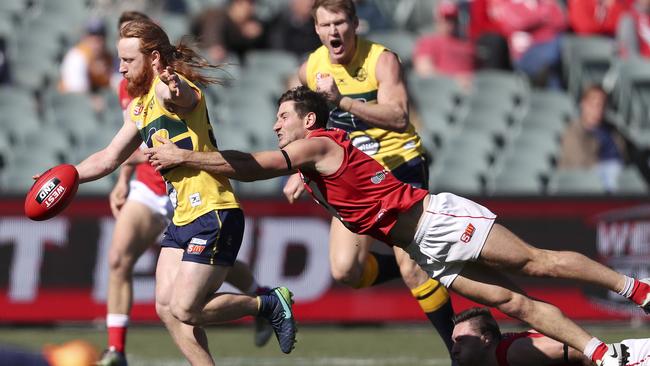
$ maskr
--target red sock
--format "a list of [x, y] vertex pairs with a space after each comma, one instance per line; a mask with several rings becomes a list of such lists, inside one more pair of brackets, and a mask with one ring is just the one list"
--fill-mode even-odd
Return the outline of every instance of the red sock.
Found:
[[602, 360], [608, 349], [608, 346], [604, 343], [601, 342], [596, 348], [594, 352], [591, 357], [591, 360], [595, 362], [601, 360]]
[[634, 283], [631, 296], [630, 297], [631, 300], [638, 305], [642, 305], [645, 300], [646, 300], [647, 296], [650, 291], [650, 285], [647, 284], [636, 279], [634, 279]]
[[108, 327], [108, 347], [114, 347], [116, 351], [120, 352], [124, 352], [127, 329], [127, 327]]

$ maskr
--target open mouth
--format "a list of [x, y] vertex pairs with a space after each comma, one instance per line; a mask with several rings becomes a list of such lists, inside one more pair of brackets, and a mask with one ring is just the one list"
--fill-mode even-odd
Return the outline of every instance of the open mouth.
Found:
[[341, 40], [339, 39], [334, 39], [330, 41], [330, 45], [334, 53], [341, 53], [343, 48], [343, 44]]

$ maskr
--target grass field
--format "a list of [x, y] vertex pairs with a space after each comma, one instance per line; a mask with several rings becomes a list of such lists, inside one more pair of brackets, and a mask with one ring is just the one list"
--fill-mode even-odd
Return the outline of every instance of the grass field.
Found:
[[[265, 348], [256, 348], [252, 341], [252, 329], [247, 326], [228, 326], [209, 328], [210, 347], [218, 365], [229, 366], [311, 366], [402, 366], [411, 365], [434, 366], [450, 365], [441, 342], [428, 326], [412, 326], [366, 326], [360, 327], [306, 326], [300, 327], [296, 349], [288, 356], [281, 353], [273, 338]], [[167, 334], [164, 328], [155, 326], [140, 326], [131, 328], [128, 337], [128, 357], [130, 366], [174, 366], [187, 365]], [[0, 343], [38, 350], [46, 343], [58, 344], [73, 339], [84, 339], [103, 349], [105, 342], [104, 330], [87, 327], [62, 327], [50, 328], [0, 327]], [[587, 327], [596, 335], [609, 342], [629, 338], [647, 338], [650, 334], [650, 328], [630, 328], [626, 326], [614, 327]], [[505, 332], [518, 329], [506, 328]]]
[[[398, 366], [414, 365], [423, 366], [449, 365], [443, 345], [428, 326], [365, 326], [361, 327], [305, 326], [300, 327], [296, 349], [288, 356], [281, 353], [274, 338], [265, 348], [257, 348], [252, 344], [252, 327], [243, 325], [214, 327], [209, 329], [210, 348], [219, 366]], [[163, 328], [155, 326], [140, 326], [131, 328], [128, 337], [128, 357], [130, 366], [178, 366], [187, 364]], [[102, 329], [87, 327], [56, 327], [52, 328], [18, 327], [0, 327], [0, 343], [38, 350], [46, 343], [58, 344], [73, 339], [85, 339], [101, 349], [105, 346], [105, 335]], [[644, 327], [632, 329], [624, 326], [616, 327], [587, 327], [596, 335], [607, 341], [614, 341], [626, 338], [645, 338], [650, 336], [650, 328]], [[506, 327], [505, 331], [519, 330]]]

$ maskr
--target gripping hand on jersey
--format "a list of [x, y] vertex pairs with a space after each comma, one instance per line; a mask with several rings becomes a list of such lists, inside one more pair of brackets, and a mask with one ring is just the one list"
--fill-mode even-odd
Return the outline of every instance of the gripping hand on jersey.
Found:
[[342, 97], [338, 87], [335, 82], [334, 78], [328, 74], [317, 73], [316, 78], [316, 91], [321, 93], [331, 102], [338, 106]]
[[144, 153], [148, 158], [150, 164], [157, 171], [164, 169], [168, 169], [177, 166], [183, 162], [183, 155], [187, 150], [180, 149], [170, 140], [155, 134], [153, 137], [160, 143], [155, 147], [144, 150]]

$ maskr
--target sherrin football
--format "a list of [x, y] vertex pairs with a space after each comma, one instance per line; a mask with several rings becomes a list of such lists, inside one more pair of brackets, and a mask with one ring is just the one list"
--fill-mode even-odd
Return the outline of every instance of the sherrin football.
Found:
[[43, 173], [33, 185], [27, 194], [24, 205], [24, 210], [27, 217], [33, 220], [38, 221], [46, 220], [55, 216], [65, 209], [75, 195], [79, 185], [79, 176], [75, 166], [68, 164], [61, 164], [50, 169]]

